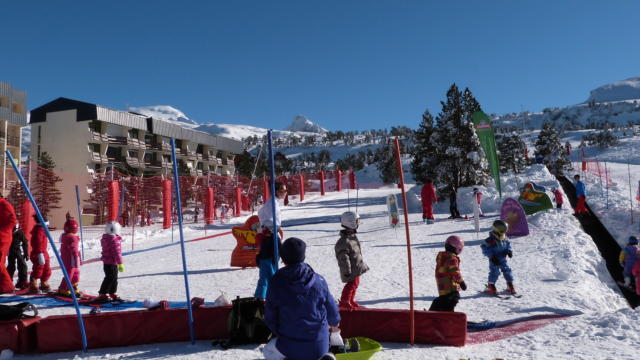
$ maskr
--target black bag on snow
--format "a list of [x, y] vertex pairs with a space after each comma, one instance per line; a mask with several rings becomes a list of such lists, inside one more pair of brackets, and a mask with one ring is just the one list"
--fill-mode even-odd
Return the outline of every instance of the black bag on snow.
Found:
[[212, 346], [220, 345], [223, 349], [227, 349], [235, 345], [252, 344], [259, 344], [268, 342], [272, 335], [271, 331], [266, 324], [264, 320], [264, 302], [260, 299], [256, 297], [241, 298], [238, 296], [232, 303], [232, 308], [229, 314], [228, 321], [228, 329], [230, 336], [229, 340], [225, 341], [213, 341]]
[[[32, 304], [27, 302], [23, 302], [16, 305], [6, 305], [0, 304], [0, 321], [5, 321], [18, 319], [25, 318], [35, 317], [38, 313], [36, 307]], [[33, 311], [34, 314], [32, 316], [24, 313], [28, 311]]]

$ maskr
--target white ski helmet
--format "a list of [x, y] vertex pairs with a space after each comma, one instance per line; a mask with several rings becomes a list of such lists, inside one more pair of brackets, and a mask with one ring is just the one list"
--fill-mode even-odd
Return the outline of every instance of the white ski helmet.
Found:
[[355, 212], [351, 211], [347, 211], [342, 214], [340, 220], [342, 226], [349, 229], [357, 229], [359, 224], [359, 219], [360, 219], [359, 215]]
[[105, 229], [105, 234], [114, 235], [119, 235], [121, 231], [121, 225], [117, 222], [113, 221], [115, 222], [110, 222], [106, 224]]

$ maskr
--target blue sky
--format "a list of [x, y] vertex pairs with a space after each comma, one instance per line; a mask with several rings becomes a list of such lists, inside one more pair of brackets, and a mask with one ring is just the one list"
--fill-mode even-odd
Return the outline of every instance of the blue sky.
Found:
[[540, 111], [545, 107], [569, 105], [585, 101], [591, 89], [615, 81], [640, 75], [640, 21], [640, 1], [333, 1], [265, 1], [120, 1], [13, 1], [2, 4], [0, 63], [0, 80], [27, 91], [30, 109], [62, 96], [120, 109], [130, 106], [172, 105], [199, 122], [232, 123], [279, 129], [286, 127], [296, 114], [303, 114], [329, 130], [359, 130], [404, 125], [415, 128], [425, 108], [437, 115], [446, 91], [452, 82], [471, 89], [487, 113], [503, 114], [522, 110]]

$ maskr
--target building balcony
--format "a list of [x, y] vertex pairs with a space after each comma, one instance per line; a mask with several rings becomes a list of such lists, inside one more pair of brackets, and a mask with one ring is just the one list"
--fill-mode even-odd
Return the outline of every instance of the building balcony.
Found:
[[180, 149], [180, 155], [195, 159], [196, 157], [196, 152], [191, 150]]
[[196, 153], [196, 159], [200, 161], [204, 160], [203, 159], [203, 154], [199, 153]]
[[145, 143], [145, 149], [150, 150], [158, 151], [169, 152], [171, 151], [171, 147], [170, 144], [166, 143]]
[[139, 160], [137, 158], [131, 157], [126, 157], [125, 160], [126, 164], [133, 168], [144, 168], [144, 163], [141, 164]]
[[91, 161], [97, 163], [104, 164], [106, 164], [110, 161], [109, 160], [106, 155], [102, 155], [99, 153], [95, 152], [91, 152]]
[[197, 169], [195, 171], [195, 175], [198, 176], [203, 176], [203, 170]]
[[95, 131], [90, 131], [90, 140], [93, 141], [101, 143], [108, 143], [109, 141], [109, 137], [105, 134]]
[[127, 146], [133, 148], [142, 149], [146, 149], [146, 144], [142, 141], [138, 139], [126, 137], [124, 136], [108, 136], [108, 142], [109, 144], [118, 145], [122, 145]]
[[8, 146], [19, 147], [20, 147], [20, 137], [8, 135], [7, 137], [6, 135], [6, 142]]

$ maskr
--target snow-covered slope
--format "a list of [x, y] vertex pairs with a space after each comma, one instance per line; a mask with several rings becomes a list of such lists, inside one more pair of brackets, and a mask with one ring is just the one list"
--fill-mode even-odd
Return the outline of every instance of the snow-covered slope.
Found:
[[138, 113], [150, 117], [158, 118], [166, 120], [172, 122], [176, 123], [181, 126], [190, 127], [190, 128], [195, 127], [200, 124], [187, 116], [181, 111], [171, 106], [165, 105], [156, 105], [154, 106], [130, 107], [129, 106], [128, 111]]
[[286, 130], [294, 132], [304, 132], [317, 133], [321, 134], [327, 132], [327, 130], [312, 122], [304, 115], [297, 115], [292, 122], [286, 129]]
[[592, 90], [590, 96], [587, 101], [604, 102], [611, 102], [640, 99], [640, 77], [633, 77], [631, 78], [607, 84]]

